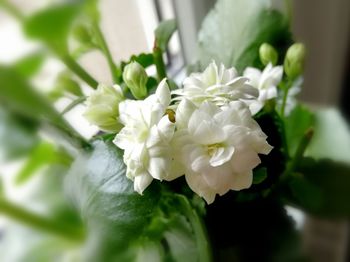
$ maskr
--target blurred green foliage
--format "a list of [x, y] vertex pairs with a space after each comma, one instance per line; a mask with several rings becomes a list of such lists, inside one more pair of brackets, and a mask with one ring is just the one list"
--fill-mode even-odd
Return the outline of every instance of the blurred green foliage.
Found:
[[278, 51], [283, 53], [285, 48], [291, 41], [291, 35], [289, 29], [289, 21], [283, 14], [271, 8], [271, 1], [267, 0], [258, 1], [252, 0], [223, 0], [218, 2], [205, 18], [198, 36], [198, 58], [200, 69], [204, 70], [207, 65], [213, 60], [222, 63], [227, 67], [235, 66], [241, 72], [246, 66], [262, 67], [259, 57], [259, 49], [260, 45], [266, 42], [275, 47]]

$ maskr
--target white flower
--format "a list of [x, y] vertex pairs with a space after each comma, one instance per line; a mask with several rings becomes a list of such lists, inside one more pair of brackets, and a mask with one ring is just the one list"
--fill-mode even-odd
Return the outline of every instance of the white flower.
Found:
[[209, 204], [213, 202], [216, 194], [222, 195], [226, 193], [230, 190], [238, 190], [249, 188], [252, 183], [252, 169], [256, 167], [260, 162], [258, 154], [268, 154], [272, 148], [266, 141], [266, 136], [260, 128], [260, 126], [254, 121], [248, 108], [244, 103], [237, 101], [231, 103], [221, 108], [209, 102], [203, 102], [198, 109], [193, 103], [185, 99], [180, 102], [176, 112], [176, 118], [177, 130], [172, 144], [177, 151], [175, 155], [185, 168], [185, 174], [186, 180], [191, 189], [206, 200]]
[[177, 169], [172, 160], [172, 151], [169, 145], [174, 134], [175, 130], [175, 124], [171, 122], [165, 113], [166, 109], [170, 102], [170, 91], [165, 79], [159, 85], [155, 94], [150, 96], [144, 100], [127, 100], [121, 103], [119, 108], [120, 114], [119, 120], [125, 126], [115, 137], [114, 142], [119, 148], [124, 149], [124, 161], [127, 166], [126, 176], [134, 181], [134, 189], [141, 194], [148, 185], [152, 182], [153, 178], [161, 180], [170, 180], [174, 179], [178, 176]]
[[253, 115], [254, 114], [261, 110], [267, 100], [277, 97], [277, 86], [280, 82], [282, 78], [283, 72], [283, 67], [279, 66], [273, 67], [271, 63], [269, 63], [262, 72], [258, 68], [247, 67], [243, 73], [245, 77], [249, 78], [249, 84], [250, 84], [259, 90], [259, 96], [257, 100], [246, 101]]
[[123, 126], [118, 122], [119, 110], [119, 103], [124, 100], [123, 93], [119, 85], [109, 86], [100, 84], [97, 88], [87, 99], [87, 106], [86, 110], [84, 114], [85, 118], [92, 124], [96, 125], [102, 130], [109, 132], [116, 132], [120, 130]]
[[179, 89], [172, 92], [181, 97], [175, 98], [179, 100], [185, 97], [187, 99], [191, 101], [198, 106], [205, 101], [209, 101], [214, 103], [219, 106], [229, 103], [230, 101], [242, 99], [255, 99], [258, 95], [258, 91], [246, 82], [249, 80], [245, 77], [239, 77], [235, 68], [226, 69], [222, 63], [219, 68], [214, 61], [205, 69], [204, 73], [193, 73], [183, 81], [183, 89]]

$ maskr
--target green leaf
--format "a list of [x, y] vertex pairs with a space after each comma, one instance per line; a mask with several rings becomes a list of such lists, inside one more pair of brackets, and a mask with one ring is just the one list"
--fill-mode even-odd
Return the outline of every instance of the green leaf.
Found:
[[30, 17], [25, 21], [24, 26], [24, 30], [27, 35], [31, 38], [37, 39], [42, 41], [46, 43], [56, 51], [65, 52], [66, 50], [67, 39], [70, 28], [73, 21], [78, 14], [80, 9], [78, 4], [71, 4], [51, 6], [47, 9], [41, 10]]
[[89, 244], [87, 257], [92, 261], [112, 261], [119, 258], [129, 249], [131, 245], [137, 241], [145, 228], [149, 223], [157, 206], [160, 199], [160, 195], [159, 188], [155, 185], [147, 190], [142, 196], [134, 192], [133, 184], [125, 175], [126, 170], [122, 158], [122, 153], [111, 142], [107, 144], [100, 141], [96, 141], [94, 150], [90, 156], [83, 157], [74, 164], [69, 176], [68, 189], [73, 199], [80, 208], [83, 218], [89, 227]]
[[14, 69], [24, 77], [30, 77], [36, 74], [40, 69], [45, 59], [45, 54], [42, 52], [37, 52], [32, 54], [31, 54], [23, 58], [18, 61], [13, 65]]
[[258, 50], [261, 44], [265, 42], [270, 44], [278, 50], [284, 47], [290, 40], [288, 20], [279, 12], [270, 8], [271, 4], [271, 0], [263, 0], [259, 1], [251, 0], [219, 0], [213, 10], [208, 14], [203, 23], [198, 37], [199, 41], [198, 48], [199, 60], [202, 70], [213, 60], [223, 63], [226, 67], [234, 66], [240, 71], [249, 66], [261, 66]]
[[[80, 248], [81, 244], [66, 238], [45, 232], [40, 231], [35, 228], [28, 227], [26, 223], [19, 225], [17, 221], [11, 219], [2, 230], [3, 233], [0, 242], [0, 261], [36, 262], [61, 261], [68, 257], [73, 258], [79, 258]], [[66, 167], [59, 165], [53, 165], [35, 178], [37, 183], [32, 184], [31, 187], [21, 191], [22, 195], [21, 200], [21, 206], [28, 210], [34, 207], [39, 207], [41, 211], [40, 215], [51, 221], [56, 225], [67, 225], [76, 230], [82, 229], [82, 223], [77, 213], [72, 209], [71, 205], [64, 196], [63, 191], [63, 184], [64, 176], [67, 171]], [[73, 261], [83, 261], [81, 259]]]
[[286, 137], [289, 149], [290, 156], [294, 156], [299, 143], [301, 139], [304, 135], [308, 128], [314, 126], [315, 118], [313, 113], [305, 106], [298, 104], [292, 111], [288, 117], [284, 118], [285, 129], [286, 131]]
[[288, 201], [294, 205], [302, 208], [306, 211], [314, 214], [332, 217], [350, 217], [350, 208], [349, 204], [350, 198], [350, 165], [325, 159], [321, 160], [316, 160], [309, 158], [305, 158], [299, 164], [296, 171], [300, 174], [291, 177], [289, 184], [292, 190], [292, 195], [288, 195], [286, 191]]
[[1, 160], [12, 160], [27, 155], [37, 144], [39, 140], [37, 133], [37, 129], [38, 125], [37, 122], [31, 120], [9, 112], [0, 108], [0, 139], [1, 143], [0, 150]]
[[171, 20], [166, 20], [161, 22], [158, 26], [155, 31], [156, 44], [160, 49], [163, 53], [166, 50], [168, 43], [171, 37], [176, 30], [177, 27], [175, 19], [169, 19]]
[[350, 131], [349, 126], [338, 110], [334, 109], [324, 109], [316, 112], [315, 127], [315, 131], [314, 136], [308, 148], [305, 153], [305, 156], [309, 156], [317, 159], [328, 158], [337, 161], [339, 161], [350, 164]]
[[267, 177], [267, 170], [264, 166], [263, 168], [259, 168], [256, 170], [254, 170], [253, 183], [254, 184], [259, 184], [264, 181]]
[[130, 61], [135, 61], [139, 63], [142, 67], [146, 68], [154, 64], [153, 54], [151, 53], [142, 53], [138, 55], [135, 55], [131, 56]]
[[56, 134], [61, 135], [60, 139], [62, 139], [77, 147], [85, 147], [89, 145], [86, 142], [65, 120], [55, 109], [44, 96], [32, 88], [26, 80], [13, 69], [0, 66], [0, 103], [8, 110], [38, 123], [49, 124], [55, 128]]
[[64, 120], [45, 98], [30, 86], [28, 82], [20, 75], [10, 68], [0, 67], [0, 102], [10, 110], [35, 120], [39, 122], [43, 120], [48, 121], [48, 122], [61, 127], [65, 129], [69, 129], [69, 128]]
[[[198, 219], [195, 211], [184, 197], [168, 191], [163, 185], [155, 181], [146, 189], [143, 195], [136, 193], [133, 188], [133, 182], [126, 177], [126, 168], [122, 159], [122, 152], [110, 141], [103, 141], [95, 140], [94, 145], [94, 150], [90, 153], [79, 158], [73, 165], [66, 182], [66, 188], [68, 193], [80, 210], [82, 216], [88, 227], [88, 237], [85, 256], [88, 261], [134, 261], [141, 252], [156, 252], [155, 256], [163, 257], [165, 255], [170, 255], [173, 261], [182, 261], [174, 256], [187, 257], [187, 260], [192, 261], [196, 259], [187, 254], [196, 254], [191, 247], [184, 247], [182, 242], [176, 242], [176, 239], [183, 239], [187, 242], [196, 243], [192, 228], [194, 220]], [[195, 234], [200, 240], [202, 235]], [[195, 223], [196, 228], [201, 226]], [[189, 221], [191, 227], [187, 226]]]
[[37, 171], [42, 167], [52, 162], [55, 158], [55, 149], [53, 145], [49, 143], [45, 142], [41, 142], [31, 153], [28, 159], [17, 175], [16, 180], [16, 184], [21, 184], [29, 180], [35, 173]]
[[257, 168], [266, 168], [267, 172], [267, 176], [262, 183], [256, 184], [251, 187], [248, 191], [260, 191], [263, 189], [270, 188], [279, 178], [285, 168], [286, 159], [287, 155], [285, 149], [285, 143], [283, 137], [284, 128], [283, 123], [281, 119], [276, 111], [269, 111], [263, 110], [253, 117], [258, 123], [263, 131], [267, 136], [267, 141], [273, 148], [268, 155], [260, 155], [261, 163]]

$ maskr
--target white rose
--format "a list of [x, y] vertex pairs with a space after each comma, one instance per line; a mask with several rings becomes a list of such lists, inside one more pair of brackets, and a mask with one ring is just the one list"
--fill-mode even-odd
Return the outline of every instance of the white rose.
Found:
[[144, 100], [127, 100], [121, 103], [119, 108], [120, 114], [120, 121], [125, 127], [116, 135], [114, 142], [119, 148], [124, 149], [124, 162], [127, 167], [127, 177], [134, 181], [134, 189], [141, 194], [150, 184], [154, 178], [160, 180], [170, 180], [174, 179], [180, 175], [177, 171], [172, 160], [172, 151], [170, 145], [172, 139], [175, 131], [175, 124], [171, 122], [165, 113], [166, 109], [170, 102], [170, 91], [165, 79], [159, 84], [155, 94], [150, 96]]
[[243, 73], [243, 75], [249, 79], [249, 84], [250, 84], [259, 90], [259, 96], [257, 100], [253, 100], [247, 101], [252, 114], [256, 114], [264, 105], [267, 100], [277, 97], [277, 86], [281, 81], [283, 73], [283, 67], [279, 66], [273, 67], [270, 62], [263, 71], [256, 68], [247, 67]]
[[252, 119], [251, 114], [246, 105], [238, 101], [232, 102], [225, 107], [221, 108], [209, 102], [203, 102], [198, 109], [193, 103], [188, 100], [184, 99], [179, 105], [176, 112], [176, 118], [177, 130], [172, 144], [177, 151], [175, 155], [180, 163], [184, 166], [186, 180], [191, 189], [206, 200], [209, 204], [213, 202], [216, 194], [222, 195], [226, 193], [230, 190], [238, 190], [249, 188], [252, 183], [252, 171], [260, 162], [258, 154], [268, 154], [272, 148], [266, 141], [266, 136], [260, 128], [260, 126]]
[[123, 93], [119, 85], [109, 86], [100, 84], [97, 88], [87, 99], [87, 107], [84, 116], [90, 123], [97, 126], [102, 130], [109, 132], [118, 132], [123, 126], [118, 122], [119, 110], [119, 103], [124, 100]]
[[205, 101], [209, 101], [219, 106], [221, 106], [235, 100], [244, 99], [254, 99], [259, 95], [258, 90], [247, 83], [248, 79], [245, 77], [239, 77], [235, 68], [226, 69], [222, 63], [219, 68], [214, 61], [205, 69], [204, 73], [193, 73], [183, 81], [183, 88], [173, 91], [174, 94], [179, 95], [178, 100], [185, 98], [191, 101], [198, 106]]

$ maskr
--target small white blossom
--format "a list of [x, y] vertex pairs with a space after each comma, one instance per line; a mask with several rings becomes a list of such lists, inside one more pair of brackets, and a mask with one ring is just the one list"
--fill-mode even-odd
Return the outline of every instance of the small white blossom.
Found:
[[243, 102], [235, 101], [221, 108], [209, 102], [204, 102], [198, 107], [188, 100], [185, 99], [180, 102], [176, 112], [176, 118], [177, 130], [173, 142], [173, 147], [177, 150], [175, 155], [177, 159], [184, 167], [186, 180], [190, 188], [209, 203], [213, 202], [216, 194], [222, 195], [226, 193], [230, 190], [238, 190], [249, 188], [252, 183], [252, 171], [260, 162], [259, 154], [268, 154], [272, 148], [266, 141], [266, 136], [260, 128], [260, 126], [254, 121], [248, 108]]
[[282, 78], [283, 72], [283, 67], [279, 66], [273, 67], [271, 63], [269, 63], [262, 72], [258, 68], [247, 67], [244, 72], [243, 75], [249, 79], [249, 84], [250, 84], [259, 90], [259, 96], [257, 100], [246, 101], [253, 115], [254, 114], [261, 110], [267, 100], [277, 97], [277, 86], [280, 82]]
[[119, 110], [119, 103], [124, 100], [123, 93], [119, 85], [109, 86], [100, 84], [97, 88], [87, 99], [87, 107], [84, 116], [91, 124], [98, 126], [101, 130], [109, 132], [116, 132], [120, 130], [123, 126], [118, 122]]
[[170, 91], [165, 79], [158, 86], [156, 93], [143, 100], [127, 100], [121, 103], [119, 108], [120, 114], [120, 122], [125, 126], [115, 137], [114, 142], [119, 148], [124, 149], [124, 162], [127, 167], [126, 176], [134, 181], [134, 189], [141, 194], [150, 184], [154, 178], [160, 180], [170, 180], [174, 179], [178, 176], [177, 169], [172, 160], [172, 150], [170, 146], [175, 130], [175, 124], [171, 122], [165, 113], [170, 101]]
[[242, 99], [255, 99], [258, 95], [258, 90], [257, 90], [246, 82], [249, 80], [245, 77], [239, 77], [235, 68], [226, 69], [222, 63], [219, 67], [213, 61], [205, 70], [203, 73], [193, 73], [183, 81], [183, 88], [173, 91], [174, 94], [179, 95], [178, 100], [185, 98], [191, 101], [198, 106], [205, 101], [209, 101], [219, 106], [227, 104], [231, 101]]

